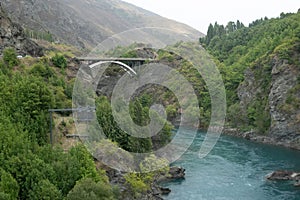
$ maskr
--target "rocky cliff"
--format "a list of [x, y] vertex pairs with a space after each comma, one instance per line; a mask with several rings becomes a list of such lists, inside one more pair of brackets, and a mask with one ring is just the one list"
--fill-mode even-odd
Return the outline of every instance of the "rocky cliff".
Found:
[[[256, 128], [256, 134], [249, 132], [245, 135], [249, 139], [263, 141], [261, 142], [273, 143], [295, 148], [300, 149], [300, 71], [299, 64], [300, 53], [299, 49], [295, 48], [291, 50], [293, 55], [288, 59], [281, 58], [277, 55], [275, 55], [266, 63], [265, 67], [261, 64], [246, 70], [244, 75], [245, 79], [240, 85], [238, 89], [238, 94], [242, 110], [248, 117], [252, 106], [259, 104], [261, 105], [261, 123], [269, 118], [270, 122], [267, 124], [266, 131], [263, 138], [258, 138], [257, 135], [263, 134], [258, 130]], [[259, 105], [254, 108], [259, 108]]]
[[19, 55], [24, 55], [39, 56], [43, 55], [42, 48], [37, 45], [37, 44], [26, 37], [22, 27], [19, 24], [12, 22], [3, 9], [0, 4], [0, 54], [2, 54], [3, 50], [8, 47], [11, 47], [15, 49]]
[[272, 121], [270, 129], [270, 133], [280, 139], [300, 139], [300, 111], [299, 106], [300, 96], [299, 83], [300, 71], [299, 66], [295, 66], [291, 64], [289, 64], [288, 60], [281, 60], [276, 56], [273, 61], [272, 70], [271, 72], [272, 78], [271, 86], [269, 96], [269, 101], [270, 113]]

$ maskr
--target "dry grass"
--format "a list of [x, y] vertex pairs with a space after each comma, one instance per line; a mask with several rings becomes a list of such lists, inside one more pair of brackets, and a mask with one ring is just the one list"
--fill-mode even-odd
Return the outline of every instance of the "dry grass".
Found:
[[72, 147], [78, 145], [80, 142], [81, 141], [77, 138], [67, 138], [66, 135], [71, 134], [76, 134], [76, 129], [72, 116], [69, 116], [65, 117], [57, 114], [53, 114], [53, 121], [55, 125], [54, 124], [53, 131], [53, 136], [54, 144], [57, 145], [61, 146], [65, 151], [67, 151]]
[[46, 49], [45, 54], [46, 57], [53, 57], [57, 52], [61, 53], [65, 56], [69, 58], [73, 58], [77, 56], [79, 56], [83, 54], [84, 53], [75, 47], [70, 45], [64, 44], [59, 44], [51, 42], [40, 40], [36, 40], [37, 43], [45, 49]]

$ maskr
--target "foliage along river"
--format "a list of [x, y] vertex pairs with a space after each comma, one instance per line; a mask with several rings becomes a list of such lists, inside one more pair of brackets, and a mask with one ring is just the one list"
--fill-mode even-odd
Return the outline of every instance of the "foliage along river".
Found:
[[300, 151], [296, 151], [278, 147], [255, 143], [242, 139], [222, 135], [213, 150], [208, 156], [202, 159], [198, 159], [198, 152], [205, 135], [199, 132], [193, 143], [185, 154], [172, 165], [181, 166], [186, 169], [185, 180], [167, 182], [160, 185], [170, 188], [173, 191], [167, 196], [162, 197], [167, 200], [293, 200], [300, 199], [300, 188], [293, 187], [293, 182], [276, 182], [265, 180], [265, 175], [275, 170], [284, 169], [300, 171]]

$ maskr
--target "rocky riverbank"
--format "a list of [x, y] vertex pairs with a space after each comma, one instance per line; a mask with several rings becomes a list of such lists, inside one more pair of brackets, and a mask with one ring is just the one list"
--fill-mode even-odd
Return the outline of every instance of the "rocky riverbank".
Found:
[[[168, 188], [166, 188], [159, 186], [160, 183], [164, 181], [168, 181], [176, 179], [184, 179], [185, 174], [185, 170], [181, 167], [172, 166], [171, 168], [170, 166], [169, 172], [165, 174], [162, 174], [155, 179], [151, 185], [150, 189], [146, 192], [140, 195], [138, 199], [141, 200], [163, 200], [162, 195], [168, 194], [172, 191]], [[126, 200], [132, 200], [137, 198], [133, 197], [128, 185], [124, 177], [125, 173], [119, 172], [113, 169], [107, 168], [106, 169], [107, 175], [111, 184], [118, 187], [120, 191], [121, 198], [119, 199]]]
[[251, 131], [243, 132], [236, 128], [225, 128], [223, 132], [224, 134], [242, 138], [252, 141], [266, 144], [275, 145], [284, 147], [292, 149], [300, 150], [300, 135], [288, 135], [290, 136], [289, 138], [285, 137], [274, 137], [274, 135], [261, 135], [257, 132], [253, 130]]

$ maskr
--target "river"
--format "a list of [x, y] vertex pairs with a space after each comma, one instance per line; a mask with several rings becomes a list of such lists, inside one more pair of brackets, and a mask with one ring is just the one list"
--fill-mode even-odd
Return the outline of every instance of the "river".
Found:
[[206, 134], [199, 132], [193, 143], [183, 156], [172, 165], [181, 166], [186, 169], [186, 175], [184, 180], [179, 180], [162, 183], [162, 186], [170, 188], [173, 191], [168, 195], [162, 197], [167, 200], [296, 200], [300, 200], [300, 188], [295, 188], [292, 182], [277, 182], [265, 180], [264, 176], [275, 170], [283, 169], [300, 171], [300, 151], [296, 151], [274, 146], [255, 143], [243, 139], [222, 135], [211, 153], [206, 157], [202, 159], [198, 159], [198, 151]]

